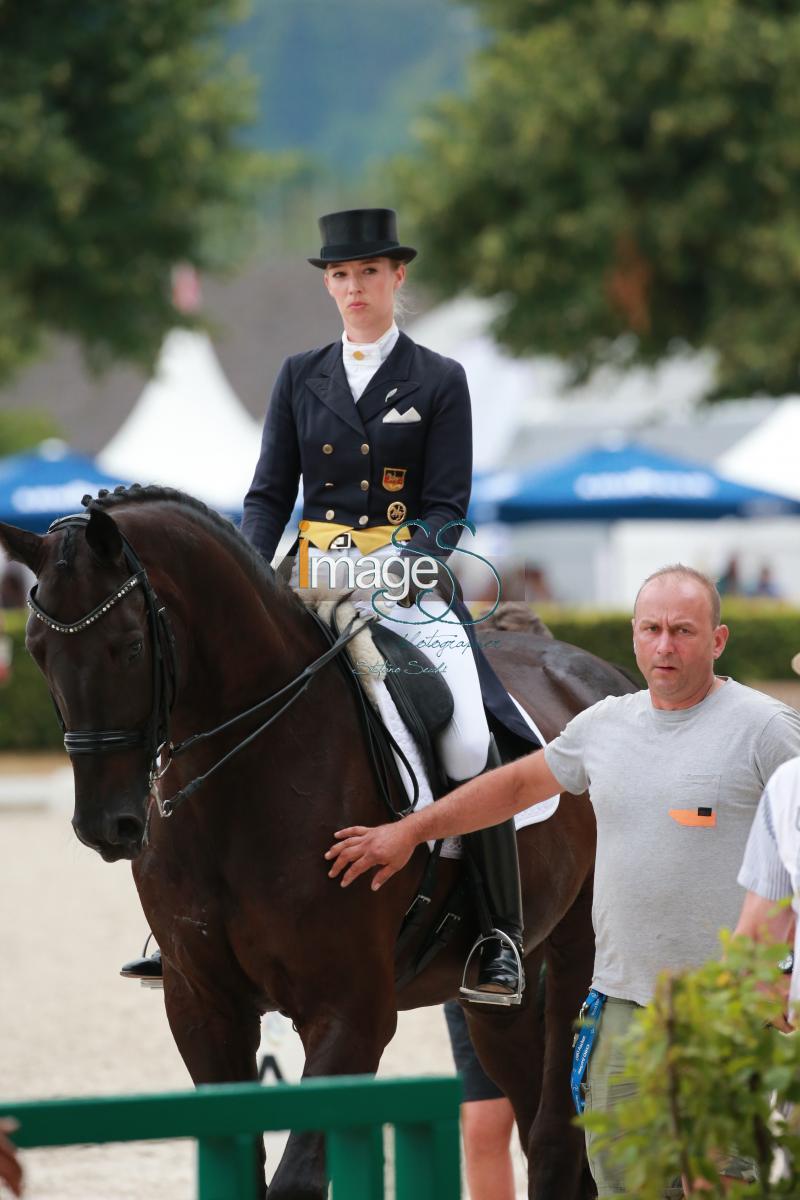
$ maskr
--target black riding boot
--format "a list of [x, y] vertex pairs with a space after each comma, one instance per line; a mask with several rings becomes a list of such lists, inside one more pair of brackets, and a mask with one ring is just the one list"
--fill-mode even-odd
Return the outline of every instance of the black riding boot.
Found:
[[[480, 968], [475, 991], [482, 994], [478, 1002], [505, 1006], [518, 1002], [525, 985], [522, 963], [522, 907], [516, 833], [513, 818], [503, 823], [465, 836], [461, 840], [474, 872], [483, 937], [487, 939], [480, 945]], [[493, 739], [485, 771], [502, 764]]]
[[120, 975], [126, 978], [148, 981], [157, 981], [163, 979], [163, 972], [161, 956], [161, 952], [158, 948], [152, 955], [147, 955], [147, 947], [153, 934], [148, 936], [143, 951], [142, 956], [124, 964], [120, 970]]

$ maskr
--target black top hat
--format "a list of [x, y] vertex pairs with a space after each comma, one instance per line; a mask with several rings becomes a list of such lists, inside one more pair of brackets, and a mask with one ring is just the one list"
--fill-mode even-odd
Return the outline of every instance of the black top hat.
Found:
[[310, 264], [323, 268], [332, 263], [350, 261], [383, 256], [409, 263], [418, 252], [410, 247], [398, 244], [396, 214], [392, 209], [359, 209], [328, 214], [319, 218], [319, 228], [323, 244], [318, 258], [308, 258]]

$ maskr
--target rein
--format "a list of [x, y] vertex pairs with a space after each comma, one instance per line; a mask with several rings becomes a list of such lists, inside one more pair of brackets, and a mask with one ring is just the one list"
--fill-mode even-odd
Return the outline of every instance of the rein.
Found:
[[[54, 632], [69, 635], [85, 631], [139, 586], [143, 589], [147, 609], [153, 657], [153, 692], [150, 717], [144, 729], [68, 731], [54, 698], [53, 702], [64, 734], [64, 744], [68, 755], [109, 753], [149, 747], [149, 787], [164, 776], [175, 758], [202, 742], [228, 730], [240, 722], [254, 716], [288, 693], [293, 693], [279, 709], [202, 774], [192, 780], [173, 796], [163, 801], [155, 796], [162, 817], [171, 816], [179, 805], [191, 796], [213, 775], [275, 722], [306, 690], [318, 672], [341, 652], [369, 621], [355, 616], [327, 650], [279, 690], [249, 708], [209, 730], [192, 735], [176, 746], [169, 738], [169, 718], [175, 700], [177, 668], [173, 637], [168, 625], [164, 606], [160, 604], [144, 567], [130, 544], [120, 530], [126, 564], [133, 573], [116, 591], [85, 616], [72, 623], [60, 623], [42, 609], [36, 598], [37, 585], [31, 589], [27, 604], [33, 616]], [[84, 527], [90, 518], [90, 514], [73, 514], [53, 522], [47, 533], [69, 525]], [[165, 752], [167, 757], [166, 765], [160, 765]]]
[[368, 621], [356, 615], [349, 623], [329, 649], [303, 669], [301, 673], [277, 691], [251, 707], [211, 729], [201, 733], [192, 735], [177, 745], [170, 744], [168, 748], [168, 762], [161, 772], [161, 777], [165, 774], [174, 759], [196, 745], [229, 729], [241, 721], [253, 716], [295, 688], [294, 694], [271, 716], [201, 775], [193, 780], [173, 796], [163, 801], [157, 799], [161, 816], [168, 817], [206, 781], [282, 716], [306, 690], [318, 672], [341, 652], [344, 647], [364, 628]]

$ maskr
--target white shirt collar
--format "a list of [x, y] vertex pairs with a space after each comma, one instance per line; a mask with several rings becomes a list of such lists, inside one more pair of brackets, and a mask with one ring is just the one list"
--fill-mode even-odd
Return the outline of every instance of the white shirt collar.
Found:
[[377, 341], [370, 343], [356, 343], [351, 341], [345, 330], [342, 335], [343, 353], [346, 365], [364, 364], [368, 363], [374, 367], [383, 363], [390, 355], [399, 337], [399, 330], [394, 320], [390, 327]]

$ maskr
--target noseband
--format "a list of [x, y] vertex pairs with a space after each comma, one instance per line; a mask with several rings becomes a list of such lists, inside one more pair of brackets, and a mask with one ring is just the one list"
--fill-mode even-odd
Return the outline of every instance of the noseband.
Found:
[[[68, 730], [54, 698], [54, 704], [64, 735], [64, 746], [70, 756], [87, 754], [92, 755], [142, 749], [148, 749], [150, 787], [157, 777], [159, 757], [164, 746], [169, 743], [169, 717], [174, 698], [177, 669], [173, 637], [168, 625], [165, 611], [151, 585], [145, 568], [125, 536], [119, 530], [122, 541], [124, 561], [132, 574], [122, 585], [89, 613], [72, 623], [60, 623], [42, 609], [36, 598], [38, 584], [32, 588], [27, 603], [31, 613], [49, 629], [59, 634], [72, 635], [86, 631], [139, 586], [143, 589], [152, 649], [153, 683], [150, 714], [144, 728], [103, 730]], [[88, 513], [69, 515], [51, 523], [47, 533], [66, 527], [85, 527], [91, 517]]]

